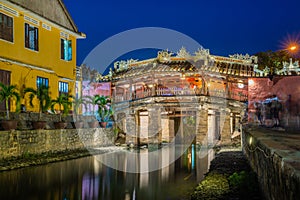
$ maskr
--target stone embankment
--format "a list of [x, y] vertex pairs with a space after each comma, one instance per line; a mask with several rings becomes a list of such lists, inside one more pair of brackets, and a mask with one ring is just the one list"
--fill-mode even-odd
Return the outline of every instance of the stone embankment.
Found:
[[69, 129], [47, 130], [26, 130], [0, 131], [0, 171], [40, 164], [71, 159], [89, 155], [92, 150], [101, 147], [113, 146], [115, 138], [112, 129], [94, 128], [95, 129], [88, 128], [90, 129]]
[[75, 150], [68, 150], [60, 152], [50, 152], [38, 154], [32, 154], [28, 153], [21, 156], [15, 157], [11, 157], [4, 159], [0, 160], [0, 171], [5, 171], [15, 169], [32, 166], [45, 164], [49, 163], [74, 159], [91, 155], [89, 151], [86, 149], [79, 149]]
[[260, 186], [264, 193], [265, 198], [269, 200], [283, 200], [300, 199], [300, 136], [299, 132], [282, 131], [274, 129], [270, 129], [257, 127], [249, 127], [244, 131], [243, 142], [244, 151], [254, 171], [257, 173]]

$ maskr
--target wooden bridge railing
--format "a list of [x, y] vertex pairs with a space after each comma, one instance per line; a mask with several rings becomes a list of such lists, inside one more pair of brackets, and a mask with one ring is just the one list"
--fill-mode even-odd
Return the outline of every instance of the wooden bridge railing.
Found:
[[227, 92], [227, 94], [224, 90], [214, 89], [206, 91], [202, 90], [196, 90], [188, 88], [181, 88], [175, 87], [173, 88], [159, 88], [155, 90], [149, 89], [142, 91], [137, 91], [131, 94], [127, 93], [126, 95], [119, 95], [113, 96], [115, 102], [120, 102], [125, 101], [136, 100], [148, 97], [163, 96], [167, 97], [170, 96], [197, 96], [202, 95], [214, 97], [218, 97], [240, 101], [247, 101], [248, 99], [247, 93], [237, 92]]

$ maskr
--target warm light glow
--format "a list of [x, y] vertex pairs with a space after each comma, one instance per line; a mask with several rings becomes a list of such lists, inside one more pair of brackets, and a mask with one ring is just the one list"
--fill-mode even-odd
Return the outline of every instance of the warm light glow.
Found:
[[300, 34], [292, 34], [294, 35], [288, 34], [281, 43], [280, 45], [281, 49], [285, 51], [289, 54], [295, 56], [300, 56], [298, 55], [300, 51], [299, 52], [300, 38]]
[[251, 145], [253, 141], [253, 139], [250, 135], [249, 141], [249, 145]]
[[186, 79], [185, 78], [185, 74], [182, 74], [180, 78], [182, 80]]
[[249, 79], [249, 83], [248, 81], [249, 86], [250, 86], [254, 84], [254, 80], [253, 79]]
[[242, 83], [238, 83], [238, 88], [242, 89], [243, 87], [244, 89], [244, 84]]
[[290, 49], [292, 51], [296, 50], [297, 48], [297, 46], [293, 45], [295, 46], [291, 46]]

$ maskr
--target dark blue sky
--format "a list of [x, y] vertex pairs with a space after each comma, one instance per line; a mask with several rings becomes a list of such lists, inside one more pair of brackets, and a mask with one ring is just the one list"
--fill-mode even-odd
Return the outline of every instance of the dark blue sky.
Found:
[[80, 31], [87, 35], [86, 39], [78, 41], [77, 56], [77, 65], [80, 65], [91, 50], [100, 43], [111, 36], [130, 29], [144, 27], [161, 27], [175, 30], [185, 34], [194, 39], [206, 48], [210, 49], [211, 54], [225, 56], [236, 53], [246, 53], [253, 54], [257, 52], [269, 50], [278, 50], [282, 48], [281, 43], [285, 42], [290, 38], [299, 38], [300, 28], [300, 0], [209, 0], [205, 1], [197, 0], [175, 0], [171, 1], [157, 0], [78, 0], [63, 0]]

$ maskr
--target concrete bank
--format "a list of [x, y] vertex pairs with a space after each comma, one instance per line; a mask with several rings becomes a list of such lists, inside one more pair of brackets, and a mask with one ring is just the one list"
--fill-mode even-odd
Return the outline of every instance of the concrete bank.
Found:
[[0, 131], [0, 167], [2, 166], [4, 170], [28, 166], [28, 165], [43, 164], [51, 162], [70, 159], [89, 155], [88, 150], [86, 150], [100, 147], [111, 146], [114, 144], [114, 135], [112, 129], [95, 128], [93, 129], [71, 129], [49, 130], [26, 130], [18, 131], [20, 130], [8, 131]]
[[287, 132], [280, 130], [255, 127], [247, 127], [243, 132], [242, 140], [243, 142], [243, 150], [250, 163], [251, 167], [257, 174], [261, 189], [263, 191], [264, 195], [267, 200], [289, 200], [300, 199], [300, 134], [296, 132]]

